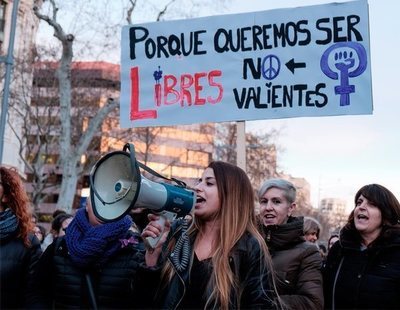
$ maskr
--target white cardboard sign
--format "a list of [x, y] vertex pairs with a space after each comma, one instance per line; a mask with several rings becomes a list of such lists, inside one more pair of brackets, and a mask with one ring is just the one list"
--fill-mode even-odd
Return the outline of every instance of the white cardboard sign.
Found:
[[310, 116], [314, 117], [336, 115], [373, 114], [368, 11], [368, 3], [364, 0], [358, 1], [239, 14], [131, 25], [122, 28], [121, 69], [121, 88], [120, 123], [123, 128], [247, 120], [253, 120]]

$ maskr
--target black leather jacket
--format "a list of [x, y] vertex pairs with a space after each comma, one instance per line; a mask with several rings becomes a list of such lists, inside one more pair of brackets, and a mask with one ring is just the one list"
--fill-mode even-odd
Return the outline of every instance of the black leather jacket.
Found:
[[[230, 309], [276, 309], [275, 305], [272, 301], [275, 297], [269, 283], [270, 271], [260, 260], [260, 248], [257, 240], [248, 233], [244, 234], [233, 248], [229, 257], [229, 263], [236, 277], [238, 278], [241, 291], [240, 305], [236, 300], [236, 296], [232, 291], [230, 301]], [[146, 308], [177, 309], [182, 301], [185, 291], [189, 284], [190, 270], [193, 259], [193, 250], [191, 249], [191, 253], [189, 267], [182, 271], [178, 271], [175, 267], [175, 274], [169, 283], [165, 286], [161, 285], [158, 289], [154, 290], [160, 282], [161, 270], [163, 265], [162, 260], [158, 266], [154, 268], [149, 268], [142, 265], [138, 272], [138, 279], [139, 289], [142, 293], [137, 293], [134, 295], [144, 298], [140, 306]], [[181, 230], [178, 228], [173, 234], [174, 238], [180, 239]], [[172, 260], [171, 253], [169, 253], [167, 259]], [[154, 296], [153, 303], [148, 302]], [[194, 240], [191, 239], [192, 245]], [[220, 308], [217, 304], [216, 308]]]
[[29, 239], [31, 243], [30, 247], [25, 246], [22, 239], [14, 236], [0, 242], [0, 309], [22, 308], [29, 304], [30, 293], [33, 286], [33, 270], [42, 252], [40, 246], [39, 240], [32, 234], [30, 234]]

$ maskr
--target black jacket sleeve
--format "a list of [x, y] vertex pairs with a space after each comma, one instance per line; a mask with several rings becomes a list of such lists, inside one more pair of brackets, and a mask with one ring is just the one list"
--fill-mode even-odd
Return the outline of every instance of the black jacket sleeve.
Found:
[[43, 253], [37, 263], [33, 271], [33, 285], [31, 293], [29, 297], [29, 301], [28, 305], [30, 309], [47, 309], [51, 308], [52, 303], [53, 289], [53, 280], [54, 260], [53, 260], [55, 249], [55, 241], [47, 247], [47, 248]]
[[41, 249], [39, 240], [33, 235], [31, 235], [30, 238], [31, 245], [27, 251], [27, 255], [26, 256], [24, 265], [26, 269], [24, 272], [26, 278], [24, 282], [27, 285], [23, 288], [24, 292], [24, 302], [26, 306], [29, 306], [30, 302], [32, 298], [34, 289], [36, 284], [34, 278], [34, 273], [41, 255], [43, 254]]
[[241, 284], [240, 285], [242, 289], [240, 309], [277, 309], [274, 300], [276, 296], [272, 287], [272, 272], [267, 265], [265, 258], [258, 243], [255, 238], [250, 237], [247, 241], [247, 249], [245, 252], [241, 251], [237, 251], [233, 256], [234, 257], [233, 261], [236, 266], [234, 267], [239, 276]]

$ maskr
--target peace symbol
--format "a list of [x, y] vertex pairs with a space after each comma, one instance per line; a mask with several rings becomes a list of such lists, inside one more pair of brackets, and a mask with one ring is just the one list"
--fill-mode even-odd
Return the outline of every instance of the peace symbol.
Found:
[[272, 80], [278, 76], [280, 69], [281, 66], [279, 58], [276, 56], [271, 54], [266, 56], [263, 60], [262, 65], [262, 74], [264, 78], [268, 80]]

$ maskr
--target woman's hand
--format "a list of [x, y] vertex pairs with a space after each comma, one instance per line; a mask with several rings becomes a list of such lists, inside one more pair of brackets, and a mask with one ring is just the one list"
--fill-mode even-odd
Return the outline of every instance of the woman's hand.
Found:
[[160, 240], [155, 244], [154, 248], [147, 246], [145, 257], [147, 267], [152, 267], [156, 265], [159, 257], [162, 251], [162, 248], [167, 239], [168, 234], [170, 230], [171, 225], [170, 221], [166, 218], [161, 220], [162, 215], [150, 214], [149, 213], [148, 218], [150, 222], [143, 230], [141, 235], [144, 240], [149, 237], [152, 238], [157, 238], [161, 236]]

